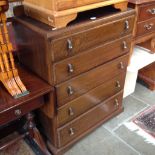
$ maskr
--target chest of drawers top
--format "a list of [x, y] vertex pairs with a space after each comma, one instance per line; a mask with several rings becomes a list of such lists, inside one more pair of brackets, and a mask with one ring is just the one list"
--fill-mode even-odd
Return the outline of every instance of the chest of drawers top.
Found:
[[[107, 11], [102, 13], [104, 14], [102, 15], [92, 22], [93, 21], [89, 18], [92, 16], [96, 17], [95, 13], [90, 12], [91, 16], [89, 14], [87, 18], [83, 20], [82, 17], [75, 23], [70, 24], [67, 28], [63, 28], [59, 29], [52, 28], [46, 25], [36, 21], [29, 18], [17, 18], [16, 21], [19, 24], [17, 25], [22, 24], [22, 26], [26, 27], [39, 35], [43, 37], [47, 40], [49, 48], [48, 49], [48, 53], [52, 56], [50, 56], [52, 61], [54, 62], [59, 61], [68, 57], [70, 57], [81, 52], [91, 49], [107, 42], [113, 41], [113, 40], [130, 34], [131, 35], [133, 27], [134, 17], [134, 12], [133, 10], [129, 10], [125, 12], [112, 13], [109, 15]], [[50, 49], [50, 54], [49, 52]]]
[[[134, 20], [135, 11], [131, 9], [127, 11], [123, 12], [116, 12], [106, 15], [106, 13], [102, 16], [98, 17], [93, 21], [89, 19], [92, 15], [87, 18], [88, 19], [82, 20], [79, 19], [80, 22], [70, 24], [67, 28], [54, 29], [40, 22], [38, 22], [30, 18], [16, 18], [14, 24], [15, 30], [16, 28], [17, 38], [23, 38], [18, 41], [19, 49], [21, 48], [22, 52], [20, 53], [21, 57], [20, 58], [22, 63], [34, 71], [51, 84], [55, 83], [56, 84], [63, 82], [72, 78], [93, 68], [103, 64], [128, 52], [130, 48], [130, 41], [132, 33]], [[34, 41], [32, 43], [29, 38]], [[95, 13], [92, 14], [95, 15]]]

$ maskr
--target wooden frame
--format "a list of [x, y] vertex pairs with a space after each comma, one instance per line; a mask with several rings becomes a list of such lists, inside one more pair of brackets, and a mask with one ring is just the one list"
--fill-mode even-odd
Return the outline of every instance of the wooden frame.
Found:
[[[91, 3], [91, 4], [87, 2], [88, 5], [77, 5], [77, 8], [75, 4], [72, 8], [68, 6], [67, 6], [63, 8], [59, 8], [56, 0], [50, 0], [46, 1], [46, 4], [44, 1], [40, 0], [37, 2], [33, 0], [24, 0], [23, 4], [27, 15], [32, 17], [49, 25], [57, 28], [64, 27], [71, 21], [75, 19], [76, 18], [78, 13], [81, 12], [93, 9], [110, 5], [114, 5], [114, 7], [123, 11], [127, 9], [127, 4], [128, 4], [127, 0], [104, 0], [104, 2], [100, 2], [102, 1]], [[61, 2], [60, 0], [59, 2]], [[68, 9], [65, 9], [66, 8]]]

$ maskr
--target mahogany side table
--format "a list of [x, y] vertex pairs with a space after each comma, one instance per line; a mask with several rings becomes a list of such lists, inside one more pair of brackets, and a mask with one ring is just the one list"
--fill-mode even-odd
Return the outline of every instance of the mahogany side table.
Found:
[[[26, 96], [22, 97], [18, 99], [14, 99], [6, 90], [2, 85], [1, 83], [0, 88], [0, 130], [1, 134], [6, 131], [3, 131], [3, 127], [8, 126], [12, 121], [19, 120], [23, 115], [26, 119], [26, 123], [25, 123], [23, 128], [25, 132], [21, 133], [19, 137], [15, 137], [13, 140], [6, 143], [0, 146], [0, 150], [1, 150], [9, 146], [18, 140], [23, 138], [26, 136], [34, 140], [34, 141], [39, 147], [44, 154], [48, 155], [50, 154], [47, 149], [41, 136], [34, 122], [34, 116], [32, 112], [32, 111], [41, 107], [43, 112], [47, 110], [43, 108], [44, 104], [50, 104], [52, 103], [50, 101], [50, 100], [52, 92], [52, 87], [42, 80], [30, 72], [24, 69], [20, 68], [19, 69], [19, 73], [24, 83], [30, 92], [30, 94]], [[53, 107], [50, 105], [50, 109], [51, 108]]]

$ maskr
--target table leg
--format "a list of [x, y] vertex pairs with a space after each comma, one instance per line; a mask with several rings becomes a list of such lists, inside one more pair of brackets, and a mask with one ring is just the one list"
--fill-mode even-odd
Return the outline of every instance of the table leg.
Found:
[[38, 145], [42, 152], [46, 155], [51, 155], [48, 150], [44, 141], [39, 131], [36, 127], [34, 120], [34, 114], [32, 113], [28, 113], [26, 116], [26, 121], [27, 119], [26, 125], [26, 129], [29, 133], [29, 137], [34, 140], [34, 142]]

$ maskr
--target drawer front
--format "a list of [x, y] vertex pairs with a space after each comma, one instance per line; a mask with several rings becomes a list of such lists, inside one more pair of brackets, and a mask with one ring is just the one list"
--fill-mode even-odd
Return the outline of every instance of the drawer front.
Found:
[[0, 115], [0, 126], [10, 122], [16, 120], [31, 111], [41, 107], [44, 103], [43, 97], [39, 97], [41, 98], [34, 99], [34, 100], [22, 105], [20, 105], [16, 107], [14, 107], [8, 110], [9, 111], [1, 112]]
[[100, 85], [104, 82], [111, 79], [117, 75], [120, 74], [125, 71], [128, 63], [128, 57], [129, 59], [128, 53], [127, 55], [120, 57], [103, 65], [96, 68], [88, 72], [84, 73], [79, 76], [72, 79], [61, 84], [56, 86], [57, 98], [57, 103], [59, 107], [81, 95], [96, 87]]
[[82, 53], [73, 57], [66, 59], [65, 60], [55, 64], [54, 66], [56, 83], [59, 83], [67, 80], [73, 77], [91, 69], [117, 57], [122, 55], [126, 53], [130, 50], [131, 41], [131, 37], [125, 37], [125, 38], [117, 40], [114, 41], [106, 44], [107, 45], [100, 46], [96, 48], [92, 49], [87, 52]]
[[58, 120], [58, 125], [59, 127], [67, 123], [75, 118], [88, 110], [98, 104], [102, 102], [110, 97], [114, 95], [120, 91], [124, 88], [125, 75], [127, 75], [124, 73], [116, 77], [111, 80], [107, 81], [100, 86], [97, 87], [80, 97], [68, 103], [64, 106], [63, 107], [58, 109], [58, 116], [57, 114]]
[[121, 19], [119, 20], [103, 24], [81, 32], [63, 38], [55, 39], [52, 42], [51, 49], [53, 61], [58, 61], [63, 59], [74, 55], [78, 53], [83, 52], [89, 49], [91, 49], [100, 45], [108, 41], [116, 39], [132, 33], [134, 20], [134, 16], [129, 16], [131, 17]]
[[60, 10], [58, 11], [62, 10], [71, 9], [77, 7], [88, 5], [101, 2], [107, 1], [109, 0], [75, 0], [77, 1], [73, 0], [57, 0], [57, 10]]
[[155, 31], [155, 18], [152, 18], [152, 19], [142, 22], [138, 23], [137, 30], [137, 36], [145, 35], [145, 34]]
[[89, 129], [96, 125], [97, 123], [102, 122], [106, 119], [107, 116], [112, 115], [112, 113], [122, 108], [122, 98], [123, 94], [121, 93], [120, 93], [106, 101], [97, 106], [90, 110], [86, 113], [82, 115], [78, 118], [70, 123], [69, 123], [63, 127], [59, 129], [58, 130], [58, 136], [60, 141], [59, 142], [59, 147], [61, 147], [65, 145], [76, 138], [77, 137], [81, 135], [81, 134], [85, 132]]
[[142, 21], [147, 20], [151, 18], [155, 17], [155, 3], [150, 3], [147, 5], [143, 5], [139, 7], [139, 16], [138, 21]]

